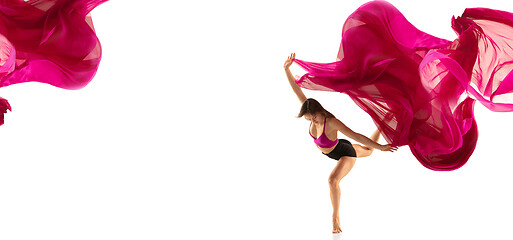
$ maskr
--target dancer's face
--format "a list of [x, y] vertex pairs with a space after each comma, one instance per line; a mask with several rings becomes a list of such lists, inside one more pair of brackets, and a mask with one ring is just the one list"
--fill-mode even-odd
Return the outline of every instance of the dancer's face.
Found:
[[309, 121], [310, 121], [315, 124], [320, 124], [323, 119], [322, 120], [322, 115], [320, 113], [310, 114], [308, 113], [304, 115], [304, 118]]

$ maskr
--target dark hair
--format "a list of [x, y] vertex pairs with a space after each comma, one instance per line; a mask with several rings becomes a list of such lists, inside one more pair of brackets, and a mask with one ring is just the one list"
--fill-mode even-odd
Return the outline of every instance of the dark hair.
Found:
[[316, 100], [312, 98], [308, 98], [303, 104], [299, 113], [297, 117], [300, 118], [302, 117], [306, 114], [314, 114], [319, 113], [325, 117], [326, 118], [335, 118], [335, 116], [328, 111], [324, 109], [320, 103]]

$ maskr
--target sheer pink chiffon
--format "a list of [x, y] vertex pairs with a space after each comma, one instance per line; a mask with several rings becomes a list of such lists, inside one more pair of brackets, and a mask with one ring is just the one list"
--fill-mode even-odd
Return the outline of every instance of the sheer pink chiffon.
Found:
[[295, 82], [305, 89], [342, 92], [349, 95], [356, 104], [369, 114], [382, 133], [387, 142], [394, 146], [408, 145], [415, 156], [426, 168], [439, 171], [455, 170], [465, 164], [475, 149], [478, 133], [473, 111], [474, 104], [476, 100], [493, 111], [513, 111], [513, 13], [483, 8], [466, 9], [460, 18], [452, 18], [452, 27], [458, 35], [456, 40], [450, 41], [432, 36], [417, 29], [392, 5], [384, 1], [373, 1], [363, 5], [350, 15], [343, 26], [342, 39], [337, 61], [332, 63], [314, 63], [296, 59], [295, 62], [308, 72]]
[[[13, 84], [25, 82], [38, 82], [50, 84], [54, 86], [66, 89], [78, 89], [87, 85], [95, 75], [101, 58], [101, 47], [93, 27], [91, 17], [87, 14], [97, 6], [108, 0], [1, 0], [0, 5], [0, 88]], [[0, 112], [1, 118], [0, 125], [3, 124], [3, 115], [6, 111], [11, 109], [6, 99], [0, 98]]]

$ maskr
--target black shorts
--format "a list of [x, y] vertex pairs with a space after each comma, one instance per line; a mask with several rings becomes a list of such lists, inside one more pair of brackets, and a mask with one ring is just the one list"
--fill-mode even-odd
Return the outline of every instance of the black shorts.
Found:
[[338, 161], [341, 157], [346, 156], [357, 157], [355, 149], [349, 141], [345, 139], [339, 139], [338, 143], [334, 149], [329, 153], [328, 154], [324, 153], [323, 154], [328, 156], [329, 157]]

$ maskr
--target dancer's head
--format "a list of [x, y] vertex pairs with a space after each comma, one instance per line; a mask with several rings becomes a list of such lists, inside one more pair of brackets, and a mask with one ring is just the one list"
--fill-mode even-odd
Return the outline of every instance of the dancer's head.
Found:
[[315, 99], [309, 98], [303, 104], [301, 108], [300, 112], [297, 117], [300, 118], [304, 116], [306, 120], [310, 121], [316, 124], [318, 124], [325, 118], [334, 118], [334, 115], [329, 112], [323, 108], [321, 104], [317, 101]]

